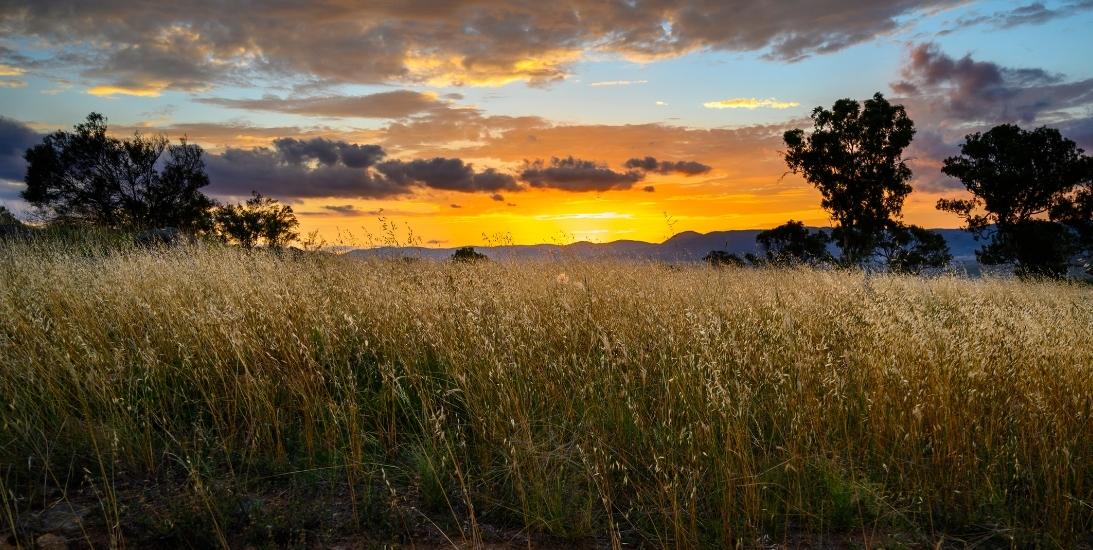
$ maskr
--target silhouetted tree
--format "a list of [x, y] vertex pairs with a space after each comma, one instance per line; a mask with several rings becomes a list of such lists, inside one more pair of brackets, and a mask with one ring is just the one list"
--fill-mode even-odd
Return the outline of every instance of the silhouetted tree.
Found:
[[473, 262], [487, 260], [488, 257], [478, 252], [473, 247], [467, 246], [456, 249], [451, 257], [451, 261], [464, 262]]
[[902, 273], [918, 273], [927, 268], [939, 268], [947, 266], [952, 260], [951, 252], [943, 236], [918, 226], [911, 225], [893, 224], [885, 233], [879, 244], [879, 250], [890, 270]]
[[745, 261], [736, 255], [723, 250], [713, 250], [704, 256], [703, 260], [710, 265], [715, 267], [724, 266], [731, 266], [742, 267], [746, 265]]
[[832, 235], [842, 252], [842, 260], [848, 265], [860, 265], [872, 259], [885, 231], [890, 229], [900, 216], [904, 199], [912, 190], [910, 185], [911, 171], [902, 159], [902, 152], [910, 144], [915, 132], [914, 125], [901, 105], [892, 105], [878, 92], [863, 104], [851, 99], [839, 99], [830, 110], [818, 107], [810, 114], [815, 127], [809, 136], [800, 128], [784, 133], [785, 159], [791, 171], [800, 175], [822, 192], [822, 205], [831, 215], [836, 225]]
[[978, 259], [985, 264], [995, 264], [1014, 263], [1015, 273], [1020, 276], [1037, 276], [1059, 278], [1066, 275], [1073, 255], [1077, 252], [1075, 238], [1066, 226], [1052, 221], [1039, 219], [1029, 219], [1009, 226], [1005, 229], [994, 232], [988, 242], [977, 254]]
[[984, 133], [974, 133], [966, 136], [960, 155], [945, 159], [942, 172], [960, 180], [972, 195], [970, 199], [940, 199], [937, 204], [938, 209], [954, 213], [963, 218], [968, 229], [987, 242], [977, 254], [980, 261], [987, 264], [1014, 263], [1019, 274], [1062, 275], [1074, 255], [1087, 248], [1090, 239], [1091, 211], [1090, 187], [1093, 183], [1093, 161], [1072, 141], [1063, 137], [1057, 129], [1042, 127], [1029, 131], [1005, 123]]
[[803, 222], [791, 220], [786, 223], [773, 229], [763, 231], [757, 234], [756, 241], [765, 256], [762, 261], [779, 264], [797, 264], [801, 263], [815, 265], [826, 262], [832, 259], [827, 250], [827, 245], [832, 239], [827, 233], [821, 230], [812, 231], [805, 227]]
[[299, 236], [295, 230], [298, 223], [291, 206], [280, 204], [277, 200], [262, 196], [257, 192], [253, 192], [253, 197], [242, 204], [230, 204], [217, 207], [213, 215], [217, 232], [226, 240], [237, 243], [246, 248], [251, 248], [260, 244], [273, 248], [281, 248]]
[[[208, 210], [214, 203], [199, 190], [209, 183], [204, 167], [201, 147], [183, 142], [172, 146], [164, 136], [144, 137], [137, 133], [132, 139], [122, 140], [108, 136], [106, 120], [101, 114], [91, 113], [84, 122], [76, 125], [73, 132], [58, 131], [46, 136], [42, 143], [27, 150], [24, 156], [27, 162], [23, 199], [44, 211], [47, 217], [64, 222], [87, 223], [114, 228], [143, 228], [171, 226], [190, 231], [208, 228]], [[166, 160], [160, 163], [165, 152]]]
[[0, 205], [0, 238], [22, 236], [29, 234], [29, 228], [4, 206]]
[[[1084, 268], [1087, 273], [1093, 275], [1093, 176], [1075, 187], [1071, 194], [1063, 197], [1052, 209], [1049, 217], [1070, 229], [1073, 235], [1073, 244], [1074, 248], [1072, 262]], [[1086, 156], [1088, 165], [1093, 166], [1093, 162]]]

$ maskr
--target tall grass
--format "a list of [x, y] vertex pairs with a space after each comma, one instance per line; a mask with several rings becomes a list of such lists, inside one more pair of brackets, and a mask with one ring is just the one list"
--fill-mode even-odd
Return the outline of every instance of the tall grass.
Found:
[[29, 513], [42, 486], [70, 486], [74, 477], [97, 489], [106, 525], [117, 525], [127, 504], [118, 482], [182, 475], [193, 494], [203, 495], [209, 520], [200, 524], [213, 543], [228, 544], [215, 488], [313, 471], [342, 478], [363, 508], [377, 482], [394, 496], [409, 489], [428, 516], [468, 543], [481, 541], [483, 524], [514, 526], [571, 540], [590, 537], [609, 543], [637, 542], [661, 546], [729, 545], [789, 533], [890, 532], [980, 534], [1062, 547], [1085, 542], [1093, 526], [1093, 286], [992, 279], [924, 278], [806, 270], [749, 270], [611, 262], [450, 263], [362, 261], [324, 255], [284, 256], [219, 247], [89, 253], [66, 246], [0, 246], [0, 473], [15, 515]]

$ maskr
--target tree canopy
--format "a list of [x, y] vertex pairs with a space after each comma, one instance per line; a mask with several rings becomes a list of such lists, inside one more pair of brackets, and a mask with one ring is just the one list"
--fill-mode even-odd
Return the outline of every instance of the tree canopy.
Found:
[[915, 132], [914, 125], [902, 105], [893, 105], [878, 93], [863, 103], [850, 99], [837, 100], [830, 110], [818, 106], [811, 114], [814, 127], [810, 135], [799, 129], [787, 131], [783, 137], [787, 148], [784, 157], [791, 172], [801, 175], [821, 192], [823, 208], [829, 212], [835, 224], [832, 235], [842, 252], [844, 263], [851, 265], [861, 265], [872, 259], [883, 235], [901, 215], [903, 202], [912, 189], [909, 183], [912, 174], [902, 157], [903, 150], [910, 144]]
[[451, 261], [462, 262], [474, 262], [488, 260], [487, 256], [478, 252], [471, 246], [457, 248], [451, 257]]
[[131, 231], [143, 231], [144, 236], [162, 240], [167, 233], [148, 233], [169, 228], [191, 235], [211, 233], [220, 238], [249, 248], [260, 244], [279, 248], [298, 237], [296, 230], [298, 223], [291, 207], [257, 193], [243, 204], [220, 205], [201, 192], [209, 183], [201, 147], [182, 140], [173, 146], [165, 136], [148, 137], [138, 134], [124, 140], [109, 136], [106, 118], [97, 113], [92, 113], [71, 132], [60, 131], [47, 135], [42, 142], [28, 149], [24, 156], [27, 162], [23, 198], [41, 211], [47, 221], [64, 224], [84, 224]]
[[712, 266], [716, 267], [723, 266], [729, 266], [742, 267], [746, 265], [746, 262], [738, 256], [723, 250], [712, 250], [703, 257], [703, 261]]
[[271, 248], [280, 248], [297, 238], [298, 234], [295, 230], [298, 224], [291, 206], [281, 204], [277, 201], [254, 192], [251, 199], [242, 204], [229, 204], [216, 208], [213, 214], [216, 229], [224, 239], [248, 248], [261, 244]]
[[900, 273], [918, 273], [927, 268], [941, 268], [952, 262], [952, 255], [946, 242], [944, 236], [921, 227], [913, 225], [906, 225], [896, 223], [884, 232], [878, 248], [889, 270]]
[[830, 261], [831, 257], [827, 250], [828, 243], [832, 240], [830, 235], [822, 230], [811, 230], [805, 227], [804, 222], [790, 220], [786, 223], [773, 229], [760, 232], [756, 237], [756, 241], [765, 257], [766, 262], [778, 264], [807, 264], [814, 265]]
[[1041, 127], [1030, 131], [1011, 124], [1002, 124], [982, 133], [977, 132], [966, 136], [959, 155], [945, 159], [942, 172], [960, 180], [970, 194], [971, 198], [938, 200], [937, 209], [958, 214], [965, 222], [966, 228], [987, 242], [977, 254], [980, 261], [987, 264], [1014, 263], [1019, 273], [1057, 276], [1063, 274], [1072, 262], [1088, 264], [1093, 227], [1093, 161], [1072, 141], [1063, 137], [1056, 128]]
[[174, 146], [163, 136], [146, 137], [139, 134], [123, 141], [108, 135], [105, 116], [92, 112], [83, 123], [77, 124], [72, 132], [58, 131], [46, 136], [42, 143], [29, 148], [25, 154], [27, 165], [23, 198], [40, 209], [51, 219], [71, 223], [86, 223], [114, 228], [138, 229], [168, 226], [197, 231], [208, 226], [208, 212], [214, 203], [199, 190], [209, 184], [199, 146], [182, 141]]

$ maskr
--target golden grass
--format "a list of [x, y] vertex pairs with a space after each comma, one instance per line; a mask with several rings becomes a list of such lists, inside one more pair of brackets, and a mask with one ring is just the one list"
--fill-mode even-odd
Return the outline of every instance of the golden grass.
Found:
[[[889, 530], [929, 533], [988, 532], [1051, 545], [1080, 544], [1093, 528], [1093, 286], [992, 279], [927, 278], [806, 270], [759, 270], [585, 262], [442, 264], [426, 262], [360, 261], [322, 255], [292, 257], [218, 247], [88, 254], [66, 247], [0, 246], [0, 465], [14, 501], [34, 483], [62, 483], [74, 467], [101, 489], [105, 514], [118, 514], [112, 485], [119, 477], [154, 478], [182, 468], [196, 491], [225, 478], [239, 483], [304, 470], [333, 471], [352, 482], [375, 477], [416, 487], [428, 505], [462, 518], [457, 536], [476, 543], [483, 517], [561, 536], [679, 546], [728, 545], [763, 533]], [[222, 544], [221, 523], [209, 522]]]

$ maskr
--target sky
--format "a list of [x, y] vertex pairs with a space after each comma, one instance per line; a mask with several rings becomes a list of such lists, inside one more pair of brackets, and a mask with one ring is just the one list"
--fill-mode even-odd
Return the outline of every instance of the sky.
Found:
[[669, 1], [560, 0], [549, 4], [505, 0], [256, 2], [0, 1], [0, 203], [25, 216], [31, 211], [19, 197], [25, 165], [21, 153], [48, 132], [70, 128], [92, 112], [105, 114], [115, 135], [160, 134], [202, 145], [211, 184], [204, 190], [219, 201], [239, 201], [256, 191], [292, 205], [303, 233], [349, 247], [391, 242], [443, 246], [632, 239], [657, 242], [682, 231], [770, 228], [794, 218], [815, 226], [830, 225], [817, 191], [785, 168], [781, 135], [790, 128], [810, 128], [809, 112], [842, 98], [867, 99], [877, 92], [905, 106], [918, 131], [905, 157], [914, 172], [913, 189], [904, 207], [904, 221], [930, 227], [957, 227], [959, 220], [933, 207], [939, 197], [961, 197], [962, 186], [938, 172], [944, 158], [957, 153], [964, 135], [1007, 122], [1027, 127], [1049, 125], [1093, 151], [1093, 0], [1024, 3], [944, 0], [808, 1], [715, 0]]

